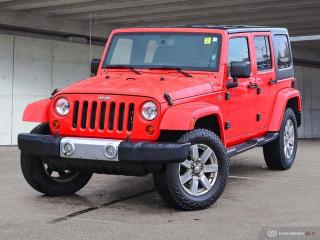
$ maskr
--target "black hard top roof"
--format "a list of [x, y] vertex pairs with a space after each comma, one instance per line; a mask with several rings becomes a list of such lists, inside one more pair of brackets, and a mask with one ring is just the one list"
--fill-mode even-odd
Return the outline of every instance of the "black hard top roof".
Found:
[[[172, 26], [163, 26], [161, 27], [174, 28], [197, 28], [214, 29], [225, 30], [229, 33], [235, 33], [254, 32], [264, 32], [283, 33], [288, 34], [288, 30], [285, 28], [274, 27], [262, 26], [242, 25], [176, 25]], [[155, 26], [147, 26], [150, 27], [157, 27]]]
[[288, 32], [286, 28], [273, 27], [263, 26], [242, 25], [193, 25], [189, 27], [196, 28], [201, 28], [218, 29], [225, 30], [229, 33], [233, 33], [252, 32], [283, 32], [287, 33]]

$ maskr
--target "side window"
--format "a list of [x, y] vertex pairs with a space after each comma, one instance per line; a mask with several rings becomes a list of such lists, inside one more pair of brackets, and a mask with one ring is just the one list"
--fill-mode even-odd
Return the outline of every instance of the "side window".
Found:
[[270, 49], [269, 38], [266, 36], [258, 36], [254, 37], [255, 50], [256, 54], [257, 67], [259, 71], [267, 70], [272, 68], [271, 52]]
[[250, 61], [249, 52], [248, 41], [246, 37], [235, 37], [237, 38], [233, 38], [229, 39], [229, 54], [228, 63], [229, 77], [230, 75], [230, 71], [231, 63], [233, 62]]
[[250, 61], [249, 54], [248, 42], [246, 37], [240, 37], [236, 38], [231, 38], [229, 41], [229, 66], [231, 62], [238, 61]]
[[288, 37], [285, 35], [275, 35], [274, 38], [274, 42], [275, 54], [276, 56], [278, 69], [282, 69], [291, 67], [292, 65], [292, 61], [290, 51], [290, 49], [288, 41]]

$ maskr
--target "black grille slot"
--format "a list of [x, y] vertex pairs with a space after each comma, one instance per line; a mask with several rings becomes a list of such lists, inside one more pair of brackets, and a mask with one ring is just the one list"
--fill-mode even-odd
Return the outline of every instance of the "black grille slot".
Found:
[[121, 131], [123, 130], [124, 116], [125, 108], [125, 104], [123, 103], [121, 103], [120, 106], [118, 120], [118, 130]]
[[134, 111], [134, 106], [135, 106], [132, 102], [129, 106], [128, 116], [128, 120], [127, 129], [128, 131], [132, 131], [133, 127]]
[[81, 123], [81, 128], [85, 129], [86, 127], [87, 117], [88, 105], [88, 101], [85, 101], [83, 104], [82, 116]]
[[96, 114], [97, 107], [97, 103], [95, 100], [92, 105], [91, 112], [90, 124], [90, 128], [93, 129], [95, 128]]
[[109, 127], [108, 125], [109, 130], [113, 130], [114, 124], [115, 109], [116, 105], [114, 102], [112, 102], [110, 107], [109, 118]]
[[101, 105], [100, 117], [100, 121], [99, 126], [100, 130], [103, 130], [104, 128], [105, 122], [106, 106], [106, 102], [103, 102]]
[[86, 100], [82, 101], [78, 100], [75, 100], [72, 109], [72, 120], [71, 124], [74, 129], [78, 128], [92, 130], [105, 130], [114, 131], [116, 130], [120, 132], [125, 131], [133, 131], [134, 125], [135, 103], [115, 102], [99, 101], [95, 100], [91, 101]]
[[78, 116], [79, 106], [79, 101], [75, 101], [74, 106], [73, 118], [72, 123], [72, 127], [75, 128], [77, 127]]

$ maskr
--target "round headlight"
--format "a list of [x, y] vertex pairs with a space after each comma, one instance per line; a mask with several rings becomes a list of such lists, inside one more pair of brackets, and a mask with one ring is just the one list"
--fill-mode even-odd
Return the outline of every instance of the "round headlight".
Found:
[[158, 112], [157, 107], [157, 106], [154, 102], [148, 101], [149, 102], [145, 102], [142, 107], [142, 113], [141, 113], [144, 119], [148, 120], [149, 121], [154, 120], [156, 117]]
[[65, 98], [61, 98], [57, 100], [56, 103], [55, 109], [57, 114], [61, 115], [59, 116], [64, 116], [68, 114], [70, 110], [70, 106], [69, 101]]

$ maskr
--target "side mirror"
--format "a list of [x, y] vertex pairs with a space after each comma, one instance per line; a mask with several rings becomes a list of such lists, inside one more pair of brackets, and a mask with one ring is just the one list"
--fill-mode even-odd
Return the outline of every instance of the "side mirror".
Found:
[[238, 78], [246, 78], [250, 77], [251, 71], [251, 67], [250, 62], [244, 61], [235, 62], [237, 61], [231, 63], [231, 76], [235, 81]]
[[251, 67], [250, 62], [244, 61], [233, 61], [235, 62], [231, 62], [231, 66], [230, 73], [231, 71], [231, 76], [233, 79], [233, 81], [228, 81], [227, 83], [227, 87], [228, 89], [238, 87], [238, 78], [246, 78], [250, 77], [251, 71]]
[[100, 59], [92, 59], [91, 64], [91, 73], [95, 75], [96, 75], [100, 64]]

